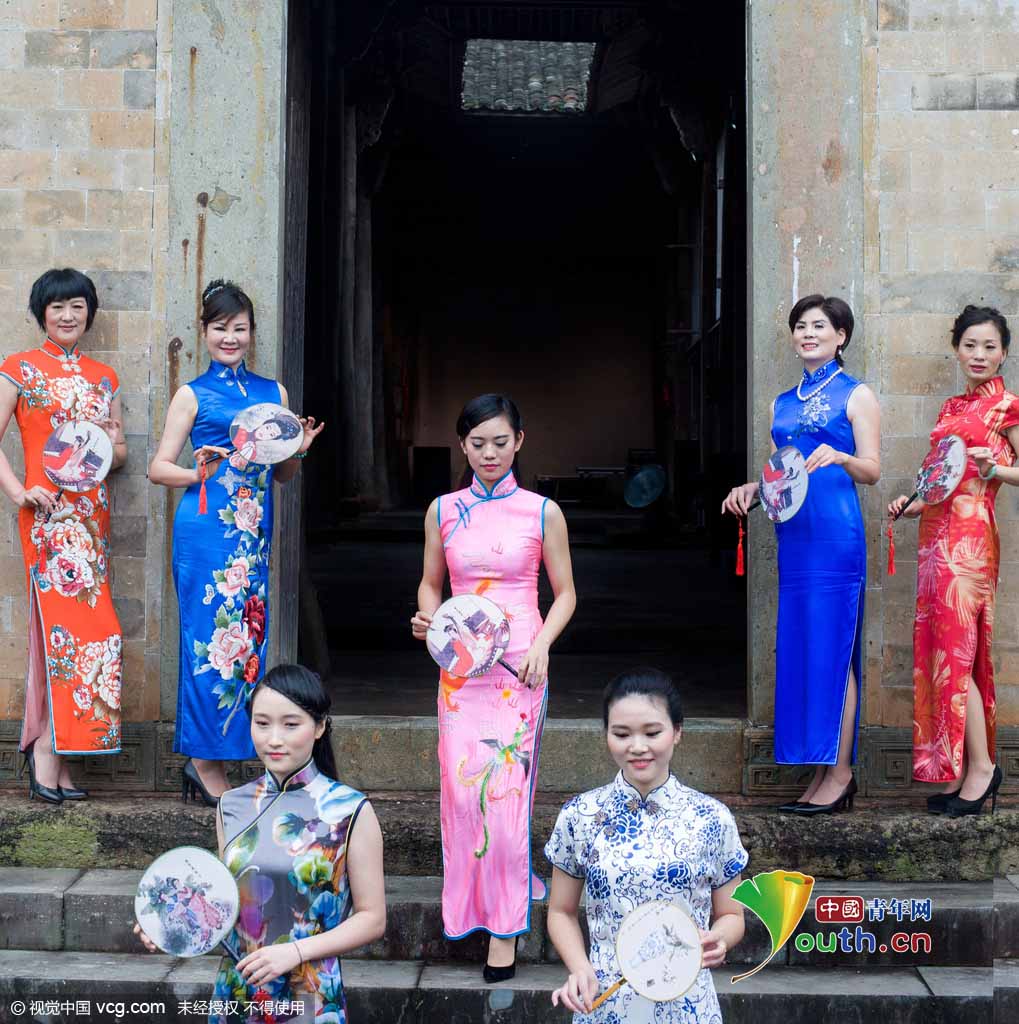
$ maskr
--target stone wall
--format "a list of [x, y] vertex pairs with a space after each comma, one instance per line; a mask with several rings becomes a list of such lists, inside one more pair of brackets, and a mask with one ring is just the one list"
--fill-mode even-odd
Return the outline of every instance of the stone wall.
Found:
[[[883, 477], [866, 497], [867, 526], [873, 542], [868, 595], [866, 722], [879, 726], [912, 727], [911, 629], [916, 585], [916, 524], [903, 522], [896, 529], [898, 575], [885, 576], [886, 544], [879, 545], [883, 509], [889, 497], [911, 490], [910, 481], [928, 445], [928, 436], [944, 398], [965, 389], [949, 340], [951, 321], [966, 303], [997, 305], [1019, 329], [1019, 79], [1019, 4], [1012, 0], [880, 0], [866, 4], [867, 32], [863, 55], [864, 80], [863, 157], [865, 228], [865, 293], [862, 305], [868, 378], [880, 393], [883, 417]], [[1003, 487], [996, 505], [1003, 549], [994, 647], [999, 726], [1019, 726], [1019, 489]], [[1019, 346], [1015, 346], [1004, 371], [1007, 387], [1019, 389]]]
[[[165, 301], [163, 292], [167, 223], [169, 4], [150, 0], [8, 0], [0, 5], [0, 317], [4, 322], [3, 355], [39, 344], [40, 332], [26, 310], [31, 282], [50, 266], [74, 266], [87, 272], [97, 284], [102, 309], [81, 347], [115, 368], [120, 377], [129, 454], [127, 465], [111, 478], [113, 591], [125, 638], [123, 702], [126, 758], [90, 758], [89, 776], [152, 787], [152, 724], [159, 716], [159, 646], [164, 545], [149, 525], [154, 495], [145, 477], [151, 427], [164, 413], [151, 402], [153, 367], [161, 374]], [[0, 719], [1, 769], [9, 770], [23, 705], [26, 634], [25, 580], [15, 513], [4, 498], [0, 512]], [[13, 423], [2, 446], [17, 470], [22, 469], [19, 435]]]

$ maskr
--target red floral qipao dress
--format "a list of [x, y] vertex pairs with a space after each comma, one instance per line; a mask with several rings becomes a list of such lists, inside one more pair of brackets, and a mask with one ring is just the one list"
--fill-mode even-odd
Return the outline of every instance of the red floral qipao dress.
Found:
[[[64, 492], [60, 506], [47, 521], [46, 513], [29, 507], [20, 509], [19, 528], [27, 578], [29, 609], [29, 649], [21, 748], [26, 750], [43, 731], [48, 697], [52, 717], [54, 750], [59, 754], [108, 754], [120, 751], [121, 728], [122, 637], [110, 590], [110, 522], [108, 490], [103, 482], [95, 489], [79, 493]], [[69, 353], [47, 338], [42, 347], [12, 355], [0, 367], [0, 374], [16, 386], [19, 394], [15, 414], [24, 447], [26, 489], [38, 485], [54, 490], [42, 468], [44, 442], [58, 425], [73, 420], [101, 421], [109, 418], [111, 402], [120, 389], [117, 375], [111, 368], [72, 349]]]
[[[966, 711], [972, 683], [984, 705], [989, 755], [995, 756], [995, 697], [991, 649], [995, 596], [999, 567], [999, 545], [994, 506], [1000, 481], [980, 479], [975, 461], [969, 458], [964, 476], [953, 496], [941, 504], [925, 506], [920, 521], [917, 602], [914, 629], [914, 780], [933, 783], [957, 780], [961, 774]], [[1019, 423], [1019, 397], [1005, 390], [1003, 379], [997, 376], [968, 393], [946, 400], [931, 436], [932, 445], [951, 433], [960, 436], [968, 447], [989, 447], [999, 465], [1011, 466], [1017, 457], [1004, 433]]]

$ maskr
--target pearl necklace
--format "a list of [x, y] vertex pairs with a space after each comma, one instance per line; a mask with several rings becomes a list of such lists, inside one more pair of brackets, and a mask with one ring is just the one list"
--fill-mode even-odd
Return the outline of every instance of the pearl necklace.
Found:
[[796, 388], [796, 393], [799, 400], [805, 402], [817, 395], [831, 384], [837, 376], [843, 372], [843, 367], [838, 367], [835, 371], [826, 378], [817, 388], [806, 395], [802, 394], [801, 390], [803, 382], [802, 379]]

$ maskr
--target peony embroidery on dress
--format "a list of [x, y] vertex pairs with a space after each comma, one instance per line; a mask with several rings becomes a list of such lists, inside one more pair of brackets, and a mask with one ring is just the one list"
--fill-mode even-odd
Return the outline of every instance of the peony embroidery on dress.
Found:
[[93, 733], [100, 747], [119, 747], [121, 715], [122, 649], [121, 635], [115, 633], [103, 640], [83, 642], [63, 626], [57, 625], [50, 630], [47, 666], [51, 682], [58, 685], [72, 686], [76, 719], [97, 722]]
[[52, 589], [61, 595], [95, 607], [108, 576], [109, 556], [109, 541], [101, 532], [93, 516], [93, 503], [83, 495], [72, 505], [61, 505], [48, 520], [43, 510], [37, 510], [31, 533], [31, 541], [40, 555], [38, 564], [33, 568], [33, 575], [40, 592], [45, 593]]
[[804, 433], [816, 433], [828, 424], [828, 414], [832, 410], [824, 392], [820, 392], [813, 395], [803, 404], [798, 417], [798, 428], [795, 432], [797, 436]]
[[210, 605], [219, 598], [215, 612], [213, 633], [207, 642], [194, 640], [195, 676], [215, 670], [222, 680], [211, 690], [218, 698], [218, 709], [230, 708], [221, 731], [225, 735], [236, 713], [247, 701], [259, 676], [266, 631], [266, 588], [259, 568], [268, 566], [269, 549], [262, 522], [268, 475], [266, 467], [253, 467], [251, 472], [238, 474], [231, 467], [215, 480], [230, 494], [228, 504], [217, 514], [226, 527], [224, 537], [237, 539], [237, 545], [224, 567], [213, 571], [213, 582], [206, 584], [203, 604]]
[[69, 377], [49, 377], [27, 361], [23, 360], [19, 363], [23, 382], [22, 397], [30, 408], [47, 408], [55, 404], [57, 408], [51, 413], [50, 422], [53, 427], [75, 420], [101, 421], [108, 418], [114, 391], [111, 381], [104, 376], [97, 385], [90, 382], [82, 375], [76, 363], [62, 361], [61, 365], [64, 370], [75, 374]]

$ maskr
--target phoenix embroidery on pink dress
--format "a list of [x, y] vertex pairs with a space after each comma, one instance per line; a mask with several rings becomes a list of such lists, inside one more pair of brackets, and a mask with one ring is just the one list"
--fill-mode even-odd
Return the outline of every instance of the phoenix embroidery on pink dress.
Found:
[[[444, 870], [442, 905], [445, 935], [454, 940], [480, 928], [502, 938], [524, 933], [530, 928], [530, 899], [543, 897], [546, 885], [531, 871], [530, 828], [540, 741], [546, 712], [547, 682], [530, 690], [498, 664], [487, 674], [469, 680], [441, 671], [438, 700], [442, 843]], [[511, 472], [488, 491], [476, 476], [470, 487], [440, 498], [438, 520], [453, 594], [481, 593], [503, 608], [512, 631], [505, 658], [510, 665], [519, 663], [543, 625], [537, 599], [538, 572], [542, 561], [545, 497], [520, 488]]]

